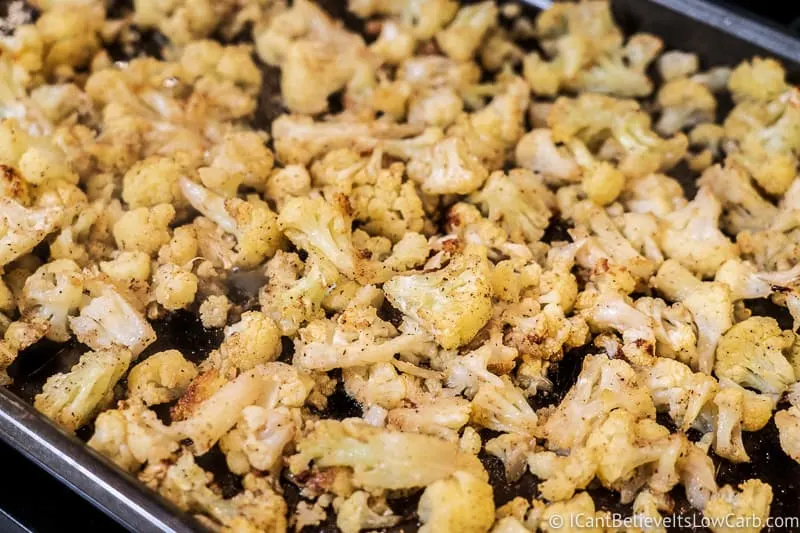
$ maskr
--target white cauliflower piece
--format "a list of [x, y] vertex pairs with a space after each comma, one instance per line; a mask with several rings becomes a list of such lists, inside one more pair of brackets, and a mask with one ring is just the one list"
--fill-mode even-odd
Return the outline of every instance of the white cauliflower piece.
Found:
[[739, 485], [738, 490], [728, 485], [723, 487], [711, 497], [703, 510], [704, 516], [712, 522], [711, 531], [715, 533], [757, 533], [764, 527], [770, 514], [770, 507], [773, 497], [772, 488], [767, 484], [755, 479], [751, 479]]
[[281, 407], [267, 409], [256, 404], [243, 409], [235, 428], [220, 439], [220, 447], [225, 454], [227, 463], [232, 472], [243, 475], [254, 469], [264, 471], [274, 471], [278, 467], [285, 448], [294, 439], [297, 429], [295, 418], [289, 409]]
[[507, 232], [511, 241], [519, 243], [531, 243], [539, 241], [548, 225], [556, 199], [535, 174], [526, 170], [516, 169], [507, 174], [498, 171], [492, 174], [481, 190], [470, 195], [470, 201], [478, 205], [490, 220], [500, 224]]
[[[445, 441], [431, 436], [375, 428], [358, 421], [348, 420], [343, 421], [321, 420], [310, 428], [310, 432], [300, 439], [297, 444], [298, 454], [290, 459], [290, 469], [294, 474], [307, 470], [312, 460], [320, 468], [342, 466], [353, 468], [353, 482], [357, 487], [395, 489], [427, 486], [440, 479], [444, 479], [458, 471], [463, 471], [485, 482], [488, 477], [476, 456], [459, 451], [457, 443]], [[386, 455], [388, 448], [398, 453]]]
[[717, 282], [701, 282], [689, 271], [674, 260], [668, 260], [663, 263], [653, 280], [653, 286], [669, 300], [681, 302], [692, 314], [697, 330], [697, 349], [696, 360], [691, 362], [692, 368], [710, 374], [714, 366], [714, 359], [720, 337], [733, 325], [733, 304], [730, 290], [727, 285]]
[[781, 331], [776, 320], [769, 317], [753, 316], [731, 327], [721, 338], [717, 347], [717, 354], [714, 371], [719, 378], [727, 378], [738, 384], [756, 389], [763, 393], [780, 394], [797, 379], [791, 364], [786, 357], [795, 341], [795, 334], [790, 331]]
[[494, 522], [495, 514], [492, 488], [485, 480], [465, 471], [456, 471], [450, 477], [436, 481], [427, 487], [423, 493], [418, 506], [418, 514], [423, 525], [419, 528], [421, 533], [487, 533]]
[[[421, 184], [422, 190], [429, 194], [468, 194], [480, 188], [488, 177], [488, 172], [484, 165], [470, 152], [469, 147], [465, 141], [457, 137], [448, 137], [429, 146], [424, 146], [411, 155], [411, 159], [408, 164], [408, 172], [410, 177]], [[393, 143], [384, 143], [387, 153], [404, 155], [398, 145], [407, 141], [397, 141]]]
[[357, 533], [363, 530], [380, 529], [395, 526], [402, 518], [395, 515], [384, 501], [379, 501], [370, 506], [370, 494], [364, 491], [355, 491], [337, 508], [336, 525], [344, 533]]
[[112, 349], [85, 353], [69, 372], [56, 374], [48, 378], [40, 394], [35, 397], [34, 407], [70, 432], [74, 432], [92, 419], [95, 414], [113, 400], [114, 387], [127, 370], [133, 357], [130, 351], [118, 348]]
[[189, 417], [175, 422], [168, 427], [170, 434], [179, 439], [191, 439], [192, 443], [191, 448], [196, 455], [200, 455], [206, 452], [225, 434], [235, 425], [242, 410], [247, 406], [254, 405], [267, 388], [270, 378], [257, 368], [241, 373], [241, 374], [230, 382], [226, 383], [207, 398], [202, 401], [194, 408]]
[[520, 166], [541, 174], [547, 184], [556, 186], [581, 181], [581, 176], [580, 168], [567, 148], [557, 146], [553, 140], [551, 129], [538, 128], [524, 135], [519, 141], [515, 150], [515, 161]]
[[475, 424], [494, 431], [532, 435], [537, 425], [537, 417], [522, 391], [504, 376], [501, 387], [491, 383], [482, 383], [472, 401], [472, 420]]
[[113, 236], [119, 249], [126, 251], [139, 251], [152, 255], [170, 241], [169, 225], [176, 213], [175, 208], [170, 204], [159, 204], [150, 208], [142, 207], [125, 212], [113, 225]]
[[79, 266], [71, 260], [62, 259], [50, 262], [37, 269], [25, 282], [20, 305], [21, 312], [25, 314], [31, 313], [48, 321], [49, 327], [46, 338], [58, 342], [66, 342], [71, 336], [68, 323], [69, 317], [76, 313], [82, 302], [84, 281]]
[[144, 207], [150, 208], [160, 204], [173, 204], [180, 207], [184, 202], [179, 185], [179, 179], [186, 171], [174, 158], [153, 156], [135, 163], [125, 174], [122, 181], [122, 199], [133, 209]]
[[198, 289], [198, 279], [196, 275], [172, 263], [168, 263], [158, 267], [153, 276], [153, 284], [152, 289], [155, 301], [168, 310], [173, 311], [185, 308], [193, 303]]
[[659, 298], [642, 297], [636, 300], [633, 306], [653, 319], [656, 342], [656, 355], [676, 359], [688, 365], [695, 357], [697, 341], [697, 335], [692, 315], [681, 303], [675, 303], [670, 306]]
[[194, 364], [184, 358], [178, 350], [167, 350], [152, 355], [132, 368], [127, 379], [129, 397], [138, 399], [148, 406], [170, 402], [181, 396], [198, 373]]
[[115, 346], [127, 348], [134, 356], [138, 356], [144, 349], [156, 340], [156, 334], [152, 327], [142, 314], [121, 294], [112, 286], [100, 282], [88, 287], [90, 295], [81, 307], [78, 316], [69, 318], [69, 325], [78, 340], [96, 350], [108, 350]]
[[498, 7], [493, 1], [486, 1], [478, 4], [462, 7], [457, 13], [454, 20], [443, 30], [436, 33], [436, 42], [446, 55], [457, 61], [467, 61], [472, 58], [489, 30], [497, 24]]
[[470, 402], [461, 397], [448, 397], [447, 396], [432, 399], [426, 398], [421, 399], [415, 398], [415, 407], [399, 407], [389, 410], [387, 417], [387, 428], [436, 436], [446, 440], [458, 440], [458, 431], [470, 421]]
[[182, 192], [191, 205], [214, 223], [226, 233], [233, 235], [236, 239], [236, 265], [245, 268], [254, 267], [273, 255], [279, 244], [281, 237], [276, 215], [270, 210], [266, 203], [253, 198], [242, 200], [238, 198], [225, 198], [182, 176], [179, 183]]
[[579, 447], [566, 456], [550, 451], [540, 451], [529, 454], [527, 460], [531, 473], [541, 480], [538, 486], [539, 493], [544, 498], [550, 501], [557, 501], [571, 499], [578, 490], [586, 488], [596, 475], [598, 458], [591, 448]]
[[[399, 408], [407, 397], [409, 388], [407, 376], [400, 374], [392, 363], [386, 362], [363, 366], [359, 366], [343, 369], [342, 377], [346, 393], [365, 408], [376, 406], [385, 409], [392, 409]], [[455, 406], [456, 416], [450, 420], [457, 419], [461, 406]], [[468, 422], [469, 415], [467, 411], [466, 416]], [[441, 430], [441, 426], [437, 426], [437, 430]]]
[[680, 78], [669, 81], [661, 86], [656, 97], [657, 103], [661, 110], [661, 114], [655, 126], [656, 130], [663, 135], [672, 135], [685, 128], [694, 126], [701, 123], [713, 122], [716, 115], [717, 103], [711, 90], [705, 85], [690, 78]]
[[198, 314], [202, 323], [205, 328], [223, 328], [227, 323], [228, 319], [228, 315], [233, 305], [225, 295], [209, 295], [201, 304], [198, 310]]
[[653, 366], [640, 368], [639, 374], [642, 378], [645, 385], [649, 388], [655, 405], [658, 410], [666, 410], [677, 426], [684, 431], [689, 429], [700, 415], [704, 407], [713, 400], [719, 389], [717, 382], [709, 375], [693, 371], [686, 365], [677, 361], [660, 357]]
[[254, 131], [236, 131], [228, 134], [223, 138], [221, 143], [214, 145], [206, 156], [207, 165], [198, 169], [198, 174], [203, 185], [225, 196], [231, 197], [235, 196], [241, 184], [259, 191], [264, 190], [274, 164], [274, 157], [272, 153], [266, 146], [262, 135]]
[[656, 173], [635, 179], [627, 179], [625, 188], [621, 194], [621, 201], [628, 210], [635, 213], [651, 213], [660, 218], [665, 216], [669, 213], [684, 206], [687, 202], [680, 184], [677, 180], [663, 174]]
[[278, 357], [281, 351], [281, 336], [279, 328], [270, 317], [259, 311], [247, 311], [241, 315], [240, 321], [225, 328], [224, 333], [225, 337], [219, 349], [224, 360], [229, 362], [241, 371], [247, 371], [259, 365], [273, 361]]
[[781, 447], [788, 456], [800, 463], [800, 407], [792, 406], [775, 414], [775, 423], [779, 432], [779, 439]]
[[299, 337], [295, 339], [295, 364], [303, 368], [317, 370], [330, 370], [336, 368], [346, 368], [391, 361], [396, 354], [412, 356], [431, 353], [433, 346], [431, 337], [427, 333], [413, 331], [399, 334], [393, 325], [378, 318], [376, 309], [368, 300], [378, 290], [371, 286], [366, 286], [359, 291], [345, 310], [340, 314], [335, 322], [327, 319], [313, 321], [299, 332]]
[[671, 81], [677, 79], [690, 77], [699, 70], [699, 58], [696, 54], [677, 50], [671, 50], [662, 54], [657, 61], [657, 68], [662, 78], [666, 81]]
[[698, 182], [700, 186], [708, 186], [716, 197], [722, 204], [724, 211], [723, 221], [727, 230], [735, 234], [745, 230], [751, 230], [755, 231], [769, 228], [778, 216], [778, 208], [760, 195], [751, 183], [749, 173], [741, 166], [730, 160], [724, 166], [718, 165], [711, 167], [705, 171]]
[[488, 275], [488, 267], [486, 260], [474, 255], [462, 255], [453, 259], [448, 266], [436, 272], [395, 277], [384, 283], [384, 293], [393, 306], [428, 330], [443, 348], [448, 349], [456, 348], [470, 341], [490, 318], [492, 311], [492, 290]]
[[0, 197], [0, 267], [5, 265], [31, 251], [48, 235], [57, 229], [61, 222], [64, 210], [58, 207], [27, 208], [11, 198]]
[[180, 448], [178, 441], [170, 436], [163, 425], [158, 419], [155, 412], [148, 409], [141, 403], [136, 401], [121, 401], [116, 409], [107, 410], [99, 414], [94, 422], [94, 432], [87, 444], [127, 471], [134, 472], [144, 464], [156, 465], [171, 458]]
[[661, 237], [661, 246], [666, 256], [676, 260], [695, 273], [703, 277], [712, 277], [724, 262], [737, 256], [738, 250], [735, 244], [718, 229], [718, 222], [723, 208], [708, 186], [699, 189], [694, 199], [685, 206], [670, 213], [664, 217], [664, 227]]
[[[615, 409], [622, 408], [638, 417], [655, 418], [655, 407], [648, 391], [640, 385], [640, 380], [629, 364], [621, 360], [611, 360], [602, 355], [590, 356], [585, 357], [581, 372], [576, 383], [569, 391], [562, 402], [540, 423], [537, 436], [547, 440], [548, 448], [552, 450], [566, 450], [575, 448], [586, 440], [593, 430], [601, 424], [607, 414]], [[580, 425], [573, 422], [580, 419]]]

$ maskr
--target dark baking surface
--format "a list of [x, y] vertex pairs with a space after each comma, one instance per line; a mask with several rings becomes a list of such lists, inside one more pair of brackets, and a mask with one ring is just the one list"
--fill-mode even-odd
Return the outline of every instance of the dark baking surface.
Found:
[[[71, 530], [78, 525], [81, 531], [115, 533], [124, 529], [11, 447], [0, 441], [0, 462], [3, 466], [2, 487], [0, 491], [0, 532], [35, 531], [44, 533]], [[762, 431], [745, 435], [745, 446], [753, 459], [752, 463], [735, 466], [718, 460], [718, 481], [722, 484], [758, 477], [772, 484], [776, 491], [773, 516], [797, 516], [800, 511], [800, 465], [792, 461], [776, 447], [776, 432], [773, 423]], [[740, 0], [714, 2], [727, 7], [734, 5], [737, 13], [773, 24], [800, 35], [800, 3], [790, 0]], [[64, 365], [68, 361], [69, 350], [61, 351], [61, 357], [51, 358], [46, 352], [36, 350], [17, 371], [31, 378], [15, 392], [29, 399], [42, 384], [35, 376], [43, 377], [47, 368]], [[528, 474], [512, 485], [505, 482], [501, 464], [493, 458], [483, 457], [500, 504], [517, 495], [532, 497], [535, 493], [535, 480]], [[580, 353], [568, 356], [553, 376], [557, 391], [563, 392], [572, 384], [580, 368]], [[358, 407], [341, 392], [335, 396], [333, 409], [340, 417], [358, 415]], [[394, 501], [397, 512], [405, 514], [409, 519], [401, 530], [410, 531], [415, 529], [413, 511], [416, 506], [416, 498]], [[615, 494], [600, 490], [591, 492], [599, 506], [614, 510], [625, 511]], [[185, 326], [171, 329], [183, 335], [165, 341], [171, 344], [183, 344], [195, 337], [196, 330]], [[684, 43], [683, 49], [693, 49], [692, 29], [682, 29], [691, 36], [685, 40], [675, 34], [659, 32], [674, 47], [676, 39]], [[275, 113], [273, 98], [264, 98], [265, 112], [260, 118], [264, 119]], [[286, 484], [288, 502], [295, 505], [299, 497], [291, 484]], [[219, 463], [221, 458], [211, 452], [203, 461], [208, 468]], [[729, 54], [731, 50], [727, 46], [718, 46], [712, 53]], [[646, 4], [643, 0], [620, 0], [621, 4], [631, 5]], [[651, 22], [657, 27], [662, 23], [666, 29], [675, 22], [657, 20]], [[692, 512], [680, 500], [676, 512]], [[537, 398], [537, 401], [553, 402], [559, 399], [557, 394], [550, 398]], [[773, 314], [774, 308], [756, 310], [758, 314]], [[337, 531], [330, 522], [323, 527], [324, 531]], [[700, 41], [709, 39], [700, 32], [694, 37]], [[225, 485], [236, 485], [236, 479], [227, 479]], [[727, 62], [722, 59], [708, 58], [713, 62]], [[274, 86], [275, 78], [272, 74], [269, 85]], [[742, 45], [742, 50], [753, 50], [747, 45]], [[551, 234], [561, 234], [556, 226]]]

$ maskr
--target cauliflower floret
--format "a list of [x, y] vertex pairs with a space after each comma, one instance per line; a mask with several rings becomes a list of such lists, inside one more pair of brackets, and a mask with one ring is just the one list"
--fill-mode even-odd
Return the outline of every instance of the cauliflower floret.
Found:
[[274, 164], [274, 157], [271, 151], [265, 145], [263, 136], [257, 132], [251, 131], [240, 131], [227, 134], [220, 143], [215, 145], [206, 156], [208, 165], [198, 169], [198, 174], [203, 185], [227, 197], [234, 197], [241, 185], [260, 191], [264, 190]]
[[387, 153], [401, 157], [405, 155], [411, 158], [408, 164], [408, 173], [411, 178], [420, 183], [423, 191], [428, 194], [468, 194], [480, 188], [488, 177], [488, 172], [484, 165], [470, 152], [469, 147], [463, 139], [456, 137], [448, 137], [437, 142], [419, 147], [414, 147], [413, 152], [404, 149], [403, 144], [408, 141], [396, 141], [392, 143], [384, 143]]
[[[343, 369], [342, 376], [345, 390], [349, 396], [353, 398], [366, 409], [374, 406], [378, 406], [384, 409], [394, 409], [399, 407], [408, 394], [408, 377], [400, 374], [392, 363], [385, 362], [364, 366], [359, 366]], [[468, 422], [468, 412], [466, 417]]]
[[127, 379], [129, 397], [139, 399], [147, 406], [170, 402], [181, 396], [198, 373], [194, 364], [186, 360], [178, 350], [167, 350], [152, 355], [132, 368]]
[[113, 400], [114, 395], [113, 388], [127, 370], [132, 360], [132, 353], [126, 349], [112, 348], [112, 349], [85, 353], [69, 372], [56, 374], [48, 378], [40, 394], [35, 397], [34, 407], [72, 433], [91, 420], [94, 415]]
[[274, 321], [262, 312], [256, 311], [249, 311], [242, 314], [240, 321], [224, 329], [225, 337], [219, 349], [224, 360], [228, 361], [241, 371], [247, 371], [258, 365], [276, 360], [281, 351], [280, 331]]
[[478, 4], [462, 7], [447, 28], [436, 33], [436, 42], [446, 55], [457, 61], [469, 61], [475, 54], [488, 31], [497, 24], [498, 7], [493, 1], [487, 1]]
[[412, 356], [431, 353], [432, 345], [430, 336], [424, 333], [415, 331], [399, 334], [393, 325], [378, 318], [376, 309], [369, 300], [374, 299], [382, 300], [382, 296], [378, 290], [371, 286], [365, 286], [356, 293], [348, 306], [338, 317], [336, 322], [325, 319], [313, 321], [299, 332], [299, 337], [295, 339], [295, 364], [303, 368], [318, 370], [330, 370], [336, 368], [346, 368], [391, 361], [396, 354]]
[[458, 431], [470, 421], [470, 404], [467, 400], [457, 397], [442, 397], [438, 398], [414, 397], [415, 407], [400, 407], [389, 410], [387, 417], [387, 428], [436, 436], [443, 439], [454, 441], [458, 439]]
[[[462, 471], [485, 483], [489, 478], [476, 456], [460, 451], [456, 442], [449, 442], [430, 436], [375, 428], [354, 420], [337, 421], [333, 420], [320, 420], [309, 428], [309, 432], [297, 442], [298, 454], [290, 458], [290, 469], [295, 475], [308, 469], [312, 460], [318, 468], [345, 466], [353, 468], [353, 484], [366, 489], [400, 489], [426, 486]], [[385, 450], [393, 450], [392, 454], [387, 455]]]
[[500, 387], [490, 383], [483, 383], [474, 397], [472, 403], [472, 421], [478, 425], [496, 431], [532, 435], [537, 424], [537, 417], [521, 390], [505, 376]]
[[782, 331], [774, 318], [753, 316], [735, 325], [728, 330], [719, 341], [714, 372], [720, 378], [725, 377], [738, 384], [756, 389], [763, 393], [779, 394], [796, 381], [794, 370], [785, 355], [794, 344], [795, 334], [790, 331]]
[[408, 123], [413, 124], [420, 124], [426, 126], [444, 128], [454, 123], [464, 110], [464, 103], [456, 90], [449, 87], [442, 87], [420, 91], [411, 95], [408, 105]]
[[191, 225], [184, 225], [175, 228], [169, 242], [163, 245], [158, 252], [158, 260], [160, 264], [172, 263], [178, 265], [186, 267], [194, 259], [198, 256], [198, 249], [199, 245], [197, 232], [195, 226]]
[[151, 273], [151, 262], [149, 254], [142, 252], [135, 251], [131, 252], [121, 252], [112, 260], [99, 263], [100, 271], [116, 282], [120, 282], [125, 286], [129, 286], [134, 282], [146, 282], [150, 279]]
[[668, 82], [674, 80], [691, 76], [699, 70], [699, 58], [696, 54], [692, 53], [675, 50], [670, 50], [661, 55], [657, 61], [657, 67], [660, 74], [663, 79]]
[[700, 186], [707, 185], [721, 203], [725, 212], [723, 219], [726, 229], [735, 234], [745, 230], [751, 230], [755, 231], [769, 228], [778, 216], [778, 209], [760, 195], [750, 182], [748, 174], [741, 166], [729, 160], [724, 167], [716, 165], [705, 171], [698, 182]]
[[[593, 524], [603, 523], [600, 520], [609, 520], [608, 515], [596, 510], [594, 502], [588, 492], [582, 492], [567, 500], [546, 505], [538, 500], [533, 500], [533, 507], [529, 513], [525, 522], [526, 526], [547, 533], [602, 533], [604, 529]], [[598, 4], [602, 2], [586, 2], [585, 5]]]
[[370, 505], [370, 494], [364, 491], [354, 491], [337, 509], [336, 526], [344, 533], [357, 533], [363, 530], [370, 530], [394, 527], [402, 518], [395, 515], [385, 502], [380, 500], [374, 504]]
[[676, 303], [669, 306], [662, 300], [658, 298], [642, 297], [633, 302], [636, 309], [649, 316], [654, 322], [656, 345], [656, 354], [661, 356], [678, 360], [689, 365], [695, 356], [697, 341], [697, 335], [692, 315], [683, 304]]
[[770, 507], [773, 497], [772, 488], [767, 484], [755, 479], [751, 479], [739, 485], [738, 491], [729, 485], [723, 487], [711, 497], [703, 510], [703, 515], [711, 521], [711, 531], [715, 533], [757, 533], [766, 525], [770, 512]]
[[303, 115], [283, 115], [273, 122], [272, 131], [277, 159], [284, 164], [307, 164], [317, 156], [339, 148], [371, 148], [388, 139], [399, 139], [420, 133], [421, 129], [418, 125], [388, 123], [383, 121], [357, 122], [347, 118], [340, 120], [324, 122], [316, 122], [310, 117]]
[[793, 406], [789, 408], [775, 413], [775, 423], [779, 432], [779, 438], [781, 447], [785, 453], [800, 464], [800, 407]]
[[647, 389], [640, 386], [640, 382], [631, 366], [622, 360], [611, 360], [602, 355], [585, 357], [581, 372], [576, 383], [569, 391], [562, 402], [555, 408], [539, 426], [538, 436], [547, 440], [548, 448], [552, 450], [565, 450], [575, 448], [586, 440], [593, 430], [601, 424], [608, 412], [618, 408], [622, 408], [638, 417], [655, 418], [655, 407]]
[[82, 301], [84, 281], [78, 265], [69, 259], [62, 259], [53, 261], [42, 266], [25, 281], [22, 297], [20, 301], [20, 310], [25, 314], [31, 313], [46, 320], [49, 325], [46, 338], [58, 342], [66, 342], [71, 336], [68, 326], [68, 320], [70, 316], [76, 313]]
[[[168, 427], [170, 434], [179, 439], [191, 439], [192, 443], [191, 447], [196, 456], [205, 453], [225, 434], [235, 425], [242, 410], [248, 406], [254, 405], [262, 394], [268, 389], [268, 385], [272, 378], [261, 369], [255, 368], [241, 374], [233, 380], [221, 386], [209, 396], [196, 405], [188, 417], [173, 423]], [[191, 386], [184, 394], [191, 394]]]
[[148, 409], [139, 401], [121, 401], [116, 409], [107, 410], [99, 414], [94, 423], [94, 432], [87, 444], [127, 471], [134, 472], [144, 464], [156, 465], [171, 458], [179, 448], [178, 442], [168, 435], [164, 427], [158, 419], [155, 412]]
[[267, 264], [267, 282], [259, 291], [259, 300], [263, 312], [274, 320], [284, 336], [293, 336], [304, 323], [316, 318], [323, 318], [322, 302], [339, 277], [338, 272], [325, 260], [311, 256], [304, 265], [296, 254], [279, 251]]
[[[359, 221], [362, 229], [370, 234], [384, 236], [397, 243], [407, 233], [422, 231], [425, 225], [425, 214], [422, 202], [413, 183], [403, 180], [404, 165], [395, 162], [387, 169], [375, 169], [368, 165], [365, 172], [359, 174], [356, 178], [357, 182], [349, 196], [354, 220]], [[377, 150], [374, 156], [383, 156]], [[362, 175], [365, 182], [360, 184]]]
[[185, 308], [193, 303], [198, 289], [198, 279], [196, 275], [174, 264], [168, 263], [158, 267], [153, 276], [153, 292], [155, 300], [167, 310], [173, 311]]
[[480, 206], [489, 219], [500, 224], [507, 232], [511, 241], [521, 243], [539, 241], [548, 225], [556, 199], [535, 174], [526, 170], [516, 169], [507, 174], [498, 171], [492, 174], [482, 189], [470, 196], [470, 201]]
[[215, 223], [221, 230], [236, 237], [236, 250], [235, 263], [242, 268], [254, 267], [265, 259], [273, 255], [279, 244], [281, 236], [276, 216], [265, 203], [251, 196], [247, 201], [236, 198], [224, 198], [183, 176], [180, 180], [180, 187], [184, 195], [191, 205]]
[[69, 325], [78, 340], [96, 350], [109, 350], [115, 346], [127, 348], [134, 356], [138, 356], [144, 349], [156, 340], [156, 335], [151, 325], [131, 303], [111, 285], [100, 282], [88, 285], [90, 295], [80, 309], [80, 314], [76, 317], [69, 317]]
[[664, 358], [659, 358], [653, 366], [640, 368], [639, 374], [642, 378], [645, 385], [649, 388], [655, 405], [658, 410], [666, 409], [670, 417], [681, 430], [688, 430], [699, 416], [705, 405], [712, 401], [719, 389], [717, 382], [710, 376], [706, 374], [692, 372], [688, 366], [677, 361]]
[[774, 100], [789, 88], [785, 80], [786, 73], [780, 63], [773, 59], [756, 57], [749, 61], [745, 61], [741, 63], [733, 70], [728, 81], [728, 88], [736, 102], [749, 101], [756, 101], [765, 102]]
[[4, 266], [14, 260], [31, 251], [49, 234], [56, 230], [61, 222], [64, 212], [63, 208], [55, 207], [27, 208], [11, 198], [0, 197], [0, 267]]
[[713, 122], [716, 114], [717, 102], [709, 88], [699, 82], [686, 78], [681, 78], [667, 82], [658, 90], [657, 103], [661, 110], [661, 114], [655, 126], [656, 130], [663, 135], [672, 135], [685, 128], [706, 122]]
[[689, 271], [674, 260], [668, 260], [661, 266], [653, 280], [653, 286], [669, 300], [680, 302], [690, 311], [697, 327], [697, 348], [696, 359], [691, 362], [691, 367], [709, 375], [714, 367], [714, 359], [720, 337], [733, 325], [733, 303], [730, 290], [726, 284], [717, 282], [701, 282]]
[[225, 295], [209, 295], [201, 304], [198, 311], [201, 322], [205, 328], [223, 328], [227, 323], [228, 315], [233, 305]]
[[142, 207], [128, 211], [113, 225], [113, 235], [118, 247], [126, 251], [140, 251], [152, 255], [170, 241], [169, 225], [175, 216], [175, 208], [170, 204], [159, 204], [150, 208]]
[[185, 171], [174, 158], [153, 156], [136, 163], [125, 173], [122, 183], [122, 199], [133, 209], [144, 207], [150, 208], [160, 204], [175, 204], [179, 207], [183, 201], [179, 185], [179, 179]]
[[456, 348], [469, 342], [486, 323], [492, 314], [492, 292], [486, 260], [474, 255], [463, 255], [453, 259], [447, 267], [436, 272], [393, 277], [383, 285], [386, 296], [393, 306], [418, 323], [431, 333], [439, 344], [446, 349]]
[[437, 480], [425, 489], [418, 505], [418, 514], [423, 525], [419, 528], [420, 533], [487, 533], [494, 522], [495, 513], [492, 487], [485, 481], [468, 472], [456, 471], [449, 478]]
[[666, 256], [676, 260], [689, 269], [703, 277], [712, 277], [725, 261], [739, 255], [736, 245], [716, 227], [723, 207], [707, 186], [703, 186], [698, 191], [694, 199], [684, 207], [674, 211], [664, 217], [665, 226], [661, 238], [661, 246]]
[[563, 456], [550, 451], [540, 451], [528, 455], [527, 462], [532, 474], [542, 480], [538, 486], [541, 496], [550, 501], [557, 501], [572, 498], [576, 491], [584, 488], [594, 479], [597, 469], [597, 457], [592, 449], [580, 447], [574, 450], [568, 455]]
[[264, 471], [274, 471], [278, 467], [285, 448], [294, 439], [297, 428], [295, 420], [290, 410], [284, 407], [266, 409], [260, 406], [252, 405], [243, 409], [235, 428], [220, 439], [220, 447], [226, 456], [227, 464], [233, 473], [243, 475], [254, 469]]
[[265, 190], [265, 196], [275, 202], [280, 211], [285, 203], [292, 197], [297, 196], [305, 196], [310, 192], [311, 182], [311, 177], [307, 169], [301, 165], [288, 165], [282, 168], [274, 170], [269, 177], [266, 183]]
[[635, 213], [651, 213], [658, 217], [663, 217], [675, 210], [681, 208], [687, 203], [680, 183], [676, 180], [663, 174], [650, 174], [641, 178], [626, 180], [626, 185], [621, 194], [621, 200], [627, 209]]
[[524, 135], [517, 144], [515, 154], [515, 160], [518, 165], [540, 174], [548, 185], [556, 186], [581, 180], [580, 168], [568, 150], [555, 144], [551, 130], [543, 128], [538, 128]]

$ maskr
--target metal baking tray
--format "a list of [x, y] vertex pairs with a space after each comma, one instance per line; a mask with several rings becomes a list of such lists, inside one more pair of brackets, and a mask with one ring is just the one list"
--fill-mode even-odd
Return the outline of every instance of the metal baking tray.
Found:
[[[34, 410], [30, 402], [47, 377], [72, 365], [81, 351], [78, 346], [43, 344], [22, 353], [12, 368], [16, 383], [7, 389], [0, 388], [0, 437], [129, 530], [137, 532], [188, 532], [206, 530], [200, 523], [157, 495], [84, 444], [88, 432], [68, 435]], [[732, 65], [755, 55], [778, 57], [783, 61], [793, 81], [800, 79], [800, 41], [768, 25], [753, 21], [734, 12], [702, 0], [612, 0], [615, 16], [626, 32], [644, 31], [654, 33], [663, 39], [667, 48], [698, 52], [704, 66]], [[737, 466], [720, 461], [718, 472], [719, 483], [732, 483], [753, 477], [769, 482], [775, 491], [772, 509], [773, 516], [800, 516], [800, 466], [785, 455], [778, 446], [776, 430], [772, 421], [763, 431], [745, 434], [745, 445], [754, 461]], [[176, 348], [200, 360], [216, 343], [190, 315], [184, 313], [157, 325], [158, 335], [157, 350]], [[499, 505], [518, 495], [530, 498], [536, 493], [536, 480], [529, 474], [513, 484], [506, 482], [501, 464], [494, 458], [482, 457], [489, 473]], [[264, 91], [255, 120], [256, 126], [268, 129], [270, 120], [282, 112], [276, 98], [279, 77], [273, 69], [265, 69]], [[549, 398], [535, 398], [536, 402], [558, 400], [575, 381], [582, 358], [580, 353], [569, 353], [552, 374], [554, 389]], [[396, 511], [407, 519], [393, 530], [405, 532], [416, 530], [416, 498], [396, 502]], [[359, 408], [340, 391], [332, 397], [329, 416], [340, 418], [359, 414]], [[599, 507], [624, 512], [615, 494], [601, 490], [590, 491]], [[787, 319], [784, 310], [765, 302], [756, 302], [756, 314], [776, 316], [785, 324]], [[354, 22], [346, 13], [344, 0], [322, 0], [322, 4], [335, 15]], [[202, 465], [214, 471], [219, 470], [221, 456], [202, 458]], [[223, 473], [217, 477], [225, 493], [238, 482]], [[286, 498], [290, 506], [296, 505], [299, 495], [292, 485], [286, 484]], [[526, 0], [526, 8], [533, 12], [550, 4], [547, 0]], [[675, 513], [695, 513], [677, 494]], [[336, 531], [335, 525], [330, 520], [317, 529], [321, 531]], [[246, 279], [238, 296], [246, 301], [248, 293]], [[551, 234], [561, 234], [556, 226]]]

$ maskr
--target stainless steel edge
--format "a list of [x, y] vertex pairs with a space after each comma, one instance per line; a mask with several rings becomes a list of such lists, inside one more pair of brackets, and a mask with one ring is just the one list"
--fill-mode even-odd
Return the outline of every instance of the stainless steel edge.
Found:
[[716, 5], [700, 0], [647, 0], [662, 6], [751, 43], [780, 57], [788, 59], [800, 64], [800, 40], [760, 22], [749, 19], [721, 6]]
[[137, 533], [164, 532], [187, 533], [198, 530], [190, 525], [191, 517], [159, 498], [135, 479], [117, 468], [74, 437], [65, 433], [23, 401], [5, 388], [0, 387], [0, 438], [15, 448], [128, 529]]

